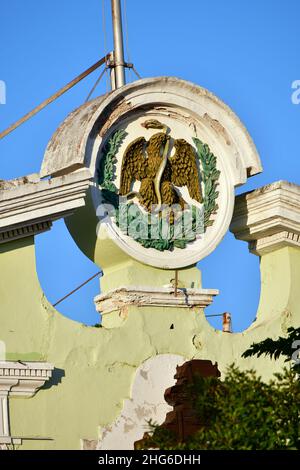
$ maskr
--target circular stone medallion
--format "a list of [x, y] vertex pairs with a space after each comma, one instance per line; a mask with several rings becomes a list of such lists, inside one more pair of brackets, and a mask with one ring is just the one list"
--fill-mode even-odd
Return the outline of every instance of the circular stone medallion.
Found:
[[[42, 169], [44, 175], [49, 174], [49, 161], [52, 157], [50, 172], [57, 174], [67, 168], [85, 166], [89, 168], [94, 177], [91, 186], [93, 204], [98, 217], [97, 234], [99, 238], [108, 236], [125, 252], [143, 263], [162, 268], [180, 268], [194, 264], [212, 252], [220, 242], [228, 229], [232, 215], [234, 203], [234, 187], [244, 183], [248, 177], [261, 171], [260, 162], [253, 144], [246, 130], [231, 110], [213, 95], [202, 88], [175, 78], [162, 77], [137, 81], [96, 100], [80, 108], [65, 121], [56, 140], [55, 148], [49, 144]], [[57, 138], [61, 143], [66, 132], [71, 143], [70, 133], [75, 130], [77, 124], [77, 136], [72, 143], [73, 151], [68, 148], [69, 155], [62, 159], [62, 143], [57, 149]], [[60, 150], [60, 162], [53, 168], [54, 154]]]

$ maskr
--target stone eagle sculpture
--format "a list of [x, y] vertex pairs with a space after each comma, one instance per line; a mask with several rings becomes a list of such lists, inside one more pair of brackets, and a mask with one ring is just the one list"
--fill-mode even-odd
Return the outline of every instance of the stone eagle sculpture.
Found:
[[[202, 194], [198, 168], [197, 169], [196, 153], [192, 145], [183, 139], [178, 139], [174, 140], [175, 155], [171, 157], [169, 154], [170, 146], [170, 138], [167, 126], [154, 119], [149, 119], [141, 125], [147, 129], [162, 129], [164, 132], [159, 132], [150, 137], [148, 141], [143, 137], [139, 137], [129, 144], [124, 153], [121, 170], [121, 180], [119, 194], [122, 196], [137, 196], [141, 204], [147, 211], [151, 210], [152, 205], [155, 205], [157, 211], [161, 208], [162, 204], [170, 206], [174, 204], [180, 204], [183, 209], [185, 201], [177, 191], [175, 187], [187, 186], [191, 198], [200, 203], [202, 202]], [[130, 191], [133, 181], [141, 181], [139, 192]]]

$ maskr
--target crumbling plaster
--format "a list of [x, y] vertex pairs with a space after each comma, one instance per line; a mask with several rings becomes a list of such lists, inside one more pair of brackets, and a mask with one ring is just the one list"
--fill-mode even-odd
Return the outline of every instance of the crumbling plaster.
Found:
[[[256, 321], [243, 333], [229, 334], [214, 330], [205, 319], [202, 308], [187, 309], [144, 307], [129, 307], [126, 317], [120, 322], [112, 322], [109, 328], [87, 327], [64, 317], [49, 304], [42, 291], [36, 274], [34, 242], [32, 237], [1, 245], [0, 267], [1, 277], [0, 291], [1, 303], [1, 339], [5, 341], [8, 360], [32, 360], [47, 361], [55, 365], [51, 382], [34, 397], [26, 400], [12, 399], [10, 413], [12, 435], [46, 435], [54, 439], [49, 441], [25, 441], [21, 448], [70, 449], [79, 449], [81, 438], [98, 439], [98, 429], [113, 423], [122, 410], [124, 400], [130, 398], [130, 391], [136, 370], [143, 361], [158, 354], [177, 354], [187, 359], [196, 358], [217, 361], [219, 368], [223, 374], [227, 365], [233, 362], [243, 368], [256, 367], [266, 380], [283, 365], [263, 358], [254, 361], [241, 359], [240, 354], [254, 341], [286, 332], [289, 325], [298, 325], [300, 296], [298, 287], [300, 278], [300, 249], [291, 247], [285, 247], [262, 257], [261, 264], [262, 294]], [[159, 270], [155, 272], [159, 282]], [[194, 277], [196, 272], [191, 268]]]

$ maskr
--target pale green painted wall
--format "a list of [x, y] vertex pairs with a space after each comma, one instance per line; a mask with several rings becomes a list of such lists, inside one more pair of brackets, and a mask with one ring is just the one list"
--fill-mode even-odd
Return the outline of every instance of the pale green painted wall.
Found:
[[[49, 304], [42, 291], [36, 273], [34, 244], [33, 239], [28, 238], [0, 246], [0, 306], [0, 338], [6, 342], [8, 359], [43, 360], [53, 363], [56, 368], [64, 371], [64, 375], [56, 385], [40, 390], [33, 399], [10, 399], [11, 434], [15, 436], [35, 436], [52, 437], [54, 441], [24, 441], [21, 449], [79, 449], [81, 438], [94, 439], [98, 437], [98, 427], [111, 423], [122, 409], [123, 399], [130, 397], [130, 389], [135, 371], [142, 362], [153, 355], [165, 353], [176, 353], [188, 358], [201, 358], [217, 361], [221, 372], [233, 361], [244, 369], [254, 365], [267, 380], [281, 365], [263, 358], [254, 361], [241, 359], [240, 354], [254, 341], [284, 333], [289, 325], [300, 326], [300, 250], [293, 248], [285, 248], [264, 256], [261, 261], [262, 293], [256, 321], [247, 331], [237, 334], [229, 334], [214, 330], [208, 323], [202, 311], [196, 309], [129, 308], [127, 319], [123, 320], [120, 327], [111, 329], [86, 327], [64, 317]], [[170, 278], [170, 272], [158, 270], [149, 278], [153, 270], [125, 258], [117, 267], [131, 267], [131, 283], [141, 276], [149, 281], [155, 279], [156, 285], [160, 285]], [[125, 270], [107, 268], [103, 283], [106, 289], [111, 285], [126, 284]], [[187, 285], [194, 281], [196, 288], [200, 283], [198, 271], [193, 268], [180, 273], [180, 280]], [[175, 329], [169, 329], [172, 323]]]

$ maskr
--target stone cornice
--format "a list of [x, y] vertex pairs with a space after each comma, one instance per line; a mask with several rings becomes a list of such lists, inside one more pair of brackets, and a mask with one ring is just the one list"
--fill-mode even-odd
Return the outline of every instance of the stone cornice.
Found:
[[0, 394], [6, 394], [10, 396], [19, 396], [30, 397], [34, 395], [40, 387], [41, 388], [51, 377], [54, 366], [48, 363], [40, 362], [30, 362], [8, 361], [0, 361]]
[[[48, 363], [42, 362], [1, 361], [0, 362], [0, 450], [6, 450], [8, 445], [12, 444], [21, 445], [23, 439], [27, 439], [27, 437], [13, 437], [10, 433], [9, 410], [9, 397], [32, 397], [51, 377], [54, 366]], [[32, 437], [29, 439], [37, 439]]]
[[76, 208], [83, 206], [86, 192], [89, 186], [89, 181], [91, 177], [89, 170], [83, 169], [67, 175], [55, 178], [45, 180], [41, 180], [38, 175], [30, 175], [26, 177], [10, 181], [0, 181], [0, 243], [4, 243], [15, 239], [29, 236], [49, 230], [53, 221], [72, 214]]
[[261, 256], [266, 253], [276, 250], [285, 246], [295, 246], [300, 247], [300, 186], [284, 181], [279, 181], [253, 191], [237, 196], [235, 206], [234, 213], [230, 229], [237, 239], [243, 240], [249, 242], [249, 250], [253, 253]]
[[51, 221], [45, 221], [25, 226], [23, 226], [9, 230], [6, 230], [0, 233], [0, 244], [4, 243], [21, 238], [34, 235], [44, 232], [51, 229], [52, 223]]
[[211, 304], [214, 296], [218, 295], [219, 291], [211, 289], [178, 288], [177, 294], [175, 297], [174, 287], [167, 287], [157, 288], [144, 286], [140, 287], [135, 286], [129, 287], [122, 286], [107, 293], [96, 296], [94, 299], [97, 311], [105, 314], [121, 309], [127, 306], [150, 307], [179, 307], [186, 308], [197, 307], [204, 308]]

